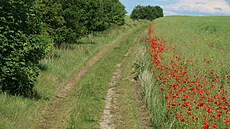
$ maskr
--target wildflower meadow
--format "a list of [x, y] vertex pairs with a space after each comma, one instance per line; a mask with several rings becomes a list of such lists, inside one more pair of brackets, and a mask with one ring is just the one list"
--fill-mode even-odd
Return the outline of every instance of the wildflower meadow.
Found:
[[[200, 39], [194, 38], [191, 42], [178, 45], [165, 39], [165, 37], [161, 35], [157, 35], [154, 30], [155, 26], [155, 22], [148, 28], [148, 36], [146, 40], [147, 44], [147, 53], [150, 55], [151, 71], [153, 78], [154, 92], [152, 96], [155, 96], [158, 102], [151, 101], [156, 104], [149, 110], [156, 110], [156, 105], [160, 110], [152, 114], [153, 119], [152, 120], [156, 127], [167, 128], [177, 128], [202, 129], [200, 128], [209, 129], [217, 128], [220, 129], [230, 129], [230, 92], [229, 94], [230, 78], [229, 67], [226, 63], [227, 52], [228, 48], [224, 47], [219, 43], [214, 41], [208, 44], [197, 41], [202, 41], [202, 34]], [[215, 53], [216, 50], [220, 53]]]

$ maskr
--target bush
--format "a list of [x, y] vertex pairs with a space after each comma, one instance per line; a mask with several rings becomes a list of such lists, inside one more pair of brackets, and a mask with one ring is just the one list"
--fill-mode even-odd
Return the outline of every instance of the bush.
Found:
[[16, 95], [23, 95], [27, 96], [32, 93], [34, 84], [38, 75], [38, 64], [41, 59], [45, 57], [50, 50], [52, 46], [51, 41], [47, 35], [42, 33], [42, 30], [39, 17], [38, 18], [33, 8], [34, 0], [26, 0], [28, 1], [20, 0], [9, 0], [5, 1], [1, 1], [0, 4], [0, 61], [1, 59], [0, 66], [0, 89], [1, 91]]

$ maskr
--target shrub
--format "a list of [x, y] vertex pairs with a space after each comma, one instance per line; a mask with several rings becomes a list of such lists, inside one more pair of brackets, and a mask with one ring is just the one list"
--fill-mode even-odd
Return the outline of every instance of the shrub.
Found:
[[0, 4], [0, 65], [0, 89], [1, 91], [16, 95], [24, 95], [26, 96], [31, 95], [36, 78], [38, 75], [38, 66], [39, 60], [45, 57], [50, 50], [52, 45], [48, 35], [43, 33], [42, 34], [42, 30], [39, 17], [38, 18], [33, 8], [34, 0], [26, 0], [28, 1], [20, 0], [9, 0], [5, 1], [1, 1]]

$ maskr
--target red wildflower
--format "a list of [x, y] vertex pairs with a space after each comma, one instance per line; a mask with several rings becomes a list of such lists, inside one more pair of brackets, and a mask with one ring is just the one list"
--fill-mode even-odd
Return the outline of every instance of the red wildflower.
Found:
[[226, 114], [230, 113], [230, 108], [227, 112], [226, 110]]
[[182, 118], [179, 120], [182, 122], [186, 121]]
[[172, 106], [176, 106], [175, 102], [174, 104], [173, 102]]
[[230, 105], [230, 101], [225, 103], [228, 105]]
[[204, 98], [204, 96], [201, 96], [200, 99], [201, 102]]
[[197, 88], [197, 89], [200, 95], [201, 93], [201, 95], [204, 94], [204, 90], [203, 90], [199, 88]]
[[214, 99], [210, 98], [208, 98], [208, 102], [214, 102]]
[[216, 124], [212, 124], [212, 125], [213, 128], [217, 128], [217, 125]]
[[207, 108], [206, 110], [209, 114], [210, 112], [211, 114], [212, 110], [211, 108]]
[[187, 113], [188, 116], [192, 114], [191, 113], [189, 110]]
[[199, 102], [199, 105], [197, 106], [203, 106], [204, 103], [203, 102]]
[[184, 105], [185, 106], [189, 106], [190, 103], [188, 102], [184, 102], [183, 106]]
[[180, 72], [180, 74], [184, 76], [187, 72]]
[[226, 97], [222, 97], [222, 100], [225, 101], [227, 100]]
[[204, 122], [203, 125], [204, 129], [209, 129], [209, 126], [207, 122]]
[[218, 79], [214, 78], [213, 77], [212, 82], [216, 82], [216, 80]]
[[204, 119], [207, 119], [207, 115], [203, 115]]
[[161, 77], [157, 77], [156, 80], [157, 81], [161, 80]]
[[230, 123], [230, 119], [228, 120], [226, 120], [225, 123], [229, 125]]

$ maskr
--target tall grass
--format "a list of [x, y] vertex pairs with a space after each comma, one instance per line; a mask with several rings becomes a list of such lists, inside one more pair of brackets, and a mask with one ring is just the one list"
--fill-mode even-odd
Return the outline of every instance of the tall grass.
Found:
[[147, 49], [148, 53], [142, 61], [137, 63], [141, 72], [141, 78], [145, 95], [145, 99], [151, 114], [152, 121], [156, 128], [227, 128], [230, 123], [230, 93], [229, 89], [230, 85], [229, 75], [230, 67], [229, 57], [230, 53], [229, 44], [230, 39], [229, 34], [230, 27], [228, 25], [230, 18], [228, 17], [167, 17], [154, 20], [154, 26], [150, 28]]

